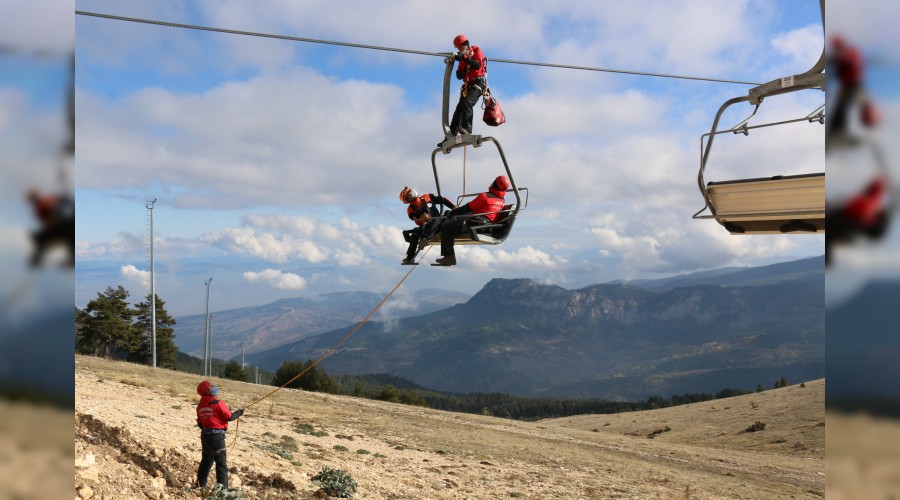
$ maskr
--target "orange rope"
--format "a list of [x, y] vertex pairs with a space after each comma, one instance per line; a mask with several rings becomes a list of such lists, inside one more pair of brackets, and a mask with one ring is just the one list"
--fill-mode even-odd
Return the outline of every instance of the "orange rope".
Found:
[[[360, 329], [387, 301], [399, 288], [402, 284], [411, 274], [415, 270], [417, 266], [413, 266], [406, 274], [395, 286], [363, 320], [335, 345], [323, 354], [314, 362], [284, 384], [272, 390], [260, 398], [245, 406], [244, 408], [248, 408], [257, 404], [290, 384], [309, 371], [316, 366], [327, 357], [333, 354], [340, 346]], [[235, 437], [232, 444], [236, 443], [239, 429], [240, 418], [237, 418], [235, 426]], [[430, 245], [426, 250], [419, 262], [421, 262], [430, 250]]]
[[[411, 274], [417, 266], [413, 266], [397, 284], [365, 318], [343, 338], [334, 346], [327, 351], [309, 366], [281, 386], [274, 389], [262, 397], [246, 406], [248, 408], [255, 405], [291, 383], [316, 366], [327, 357], [333, 354], [340, 346], [360, 329], [383, 305], [396, 291]], [[431, 247], [429, 246], [422, 258], [427, 254]]]

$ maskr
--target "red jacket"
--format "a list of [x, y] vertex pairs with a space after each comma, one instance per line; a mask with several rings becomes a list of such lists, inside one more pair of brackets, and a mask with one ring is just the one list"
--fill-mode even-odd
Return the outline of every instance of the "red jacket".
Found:
[[492, 186], [487, 193], [481, 193], [474, 199], [467, 204], [474, 214], [484, 214], [491, 222], [495, 222], [500, 215], [499, 213], [503, 208], [505, 202], [504, 197], [506, 192], [494, 188]]
[[[471, 48], [471, 55], [466, 59], [460, 61], [456, 71], [457, 75], [464, 74], [463, 78], [464, 82], [468, 83], [479, 77], [483, 77], [486, 73], [485, 57], [481, 49], [477, 46], [472, 45]], [[477, 69], [468, 64], [467, 60], [475, 61], [478, 66]]]
[[422, 216], [427, 213], [430, 217], [438, 217], [440, 214], [440, 209], [437, 208], [437, 205], [442, 205], [451, 209], [456, 208], [455, 204], [451, 201], [442, 196], [433, 194], [426, 194], [419, 197], [407, 206], [408, 217], [412, 220], [416, 222], [417, 226], [422, 226], [424, 223]]
[[197, 415], [197, 422], [201, 427], [209, 429], [228, 429], [228, 420], [232, 418], [232, 413], [224, 401], [218, 400], [215, 396], [209, 395], [203, 395], [196, 409]]
[[850, 47], [845, 47], [835, 57], [836, 75], [843, 86], [853, 86], [859, 84], [862, 80], [864, 69], [863, 59], [861, 54], [857, 49]]

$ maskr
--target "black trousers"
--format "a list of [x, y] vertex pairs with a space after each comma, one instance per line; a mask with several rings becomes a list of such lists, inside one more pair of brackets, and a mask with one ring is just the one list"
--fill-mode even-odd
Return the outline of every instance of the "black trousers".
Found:
[[472, 132], [474, 114], [473, 109], [484, 90], [485, 83], [482, 78], [477, 78], [467, 85], [466, 95], [460, 95], [460, 99], [454, 112], [450, 125], [450, 129], [451, 135], [455, 136], [461, 128]]
[[404, 240], [408, 242], [409, 244], [406, 254], [407, 258], [412, 259], [418, 254], [418, 243], [420, 238], [428, 238], [440, 231], [442, 226], [442, 220], [438, 220], [432, 219], [425, 223], [423, 226], [408, 230], [403, 231]]
[[211, 466], [215, 461], [216, 469], [216, 482], [223, 485], [227, 488], [228, 482], [228, 473], [226, 453], [226, 445], [225, 433], [201, 433], [202, 457], [198, 470], [198, 486], [205, 487], [207, 483], [207, 479]]
[[73, 220], [58, 224], [36, 231], [32, 233], [33, 250], [30, 259], [29, 263], [31, 267], [37, 267], [41, 264], [45, 252], [55, 245], [60, 244], [65, 246], [69, 255], [69, 265], [74, 267], [75, 259], [74, 247], [75, 243], [75, 224]]
[[827, 117], [825, 126], [826, 132], [826, 138], [842, 134], [847, 132], [848, 124], [849, 112], [853, 104], [858, 101], [862, 90], [857, 84], [843, 88], [839, 88], [831, 116]]

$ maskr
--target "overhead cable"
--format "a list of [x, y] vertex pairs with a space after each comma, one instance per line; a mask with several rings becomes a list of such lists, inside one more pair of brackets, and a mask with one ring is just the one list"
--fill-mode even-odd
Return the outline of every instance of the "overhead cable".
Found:
[[[136, 18], [100, 13], [76, 10], [74, 14], [112, 20], [141, 23], [162, 26], [258, 37], [337, 46], [439, 57], [445, 57], [451, 54], [444, 52], [433, 52], [380, 46], [318, 39], [229, 29]], [[588, 71], [625, 74], [654, 77], [738, 84], [757, 86], [762, 83], [734, 80], [639, 71], [596, 67], [524, 61], [496, 58], [490, 58], [491, 62]]]

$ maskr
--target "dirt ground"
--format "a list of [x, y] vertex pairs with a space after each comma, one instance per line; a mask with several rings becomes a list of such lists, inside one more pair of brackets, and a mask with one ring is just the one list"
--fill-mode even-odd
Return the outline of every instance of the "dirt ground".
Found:
[[[326, 466], [346, 471], [359, 484], [355, 499], [752, 499], [823, 498], [825, 485], [823, 381], [725, 400], [647, 412], [529, 422], [447, 412], [390, 403], [284, 389], [250, 407], [273, 388], [228, 380], [210, 379], [222, 387], [219, 397], [234, 407], [248, 407], [245, 416], [232, 424], [228, 434], [230, 487], [241, 489], [245, 498], [314, 498], [319, 487], [310, 480]], [[199, 433], [194, 422], [198, 376], [87, 357], [76, 357], [75, 495], [82, 499], [160, 499], [197, 498], [198, 490], [191, 490], [199, 458]], [[750, 433], [744, 430], [757, 420], [766, 422], [766, 430]]]

